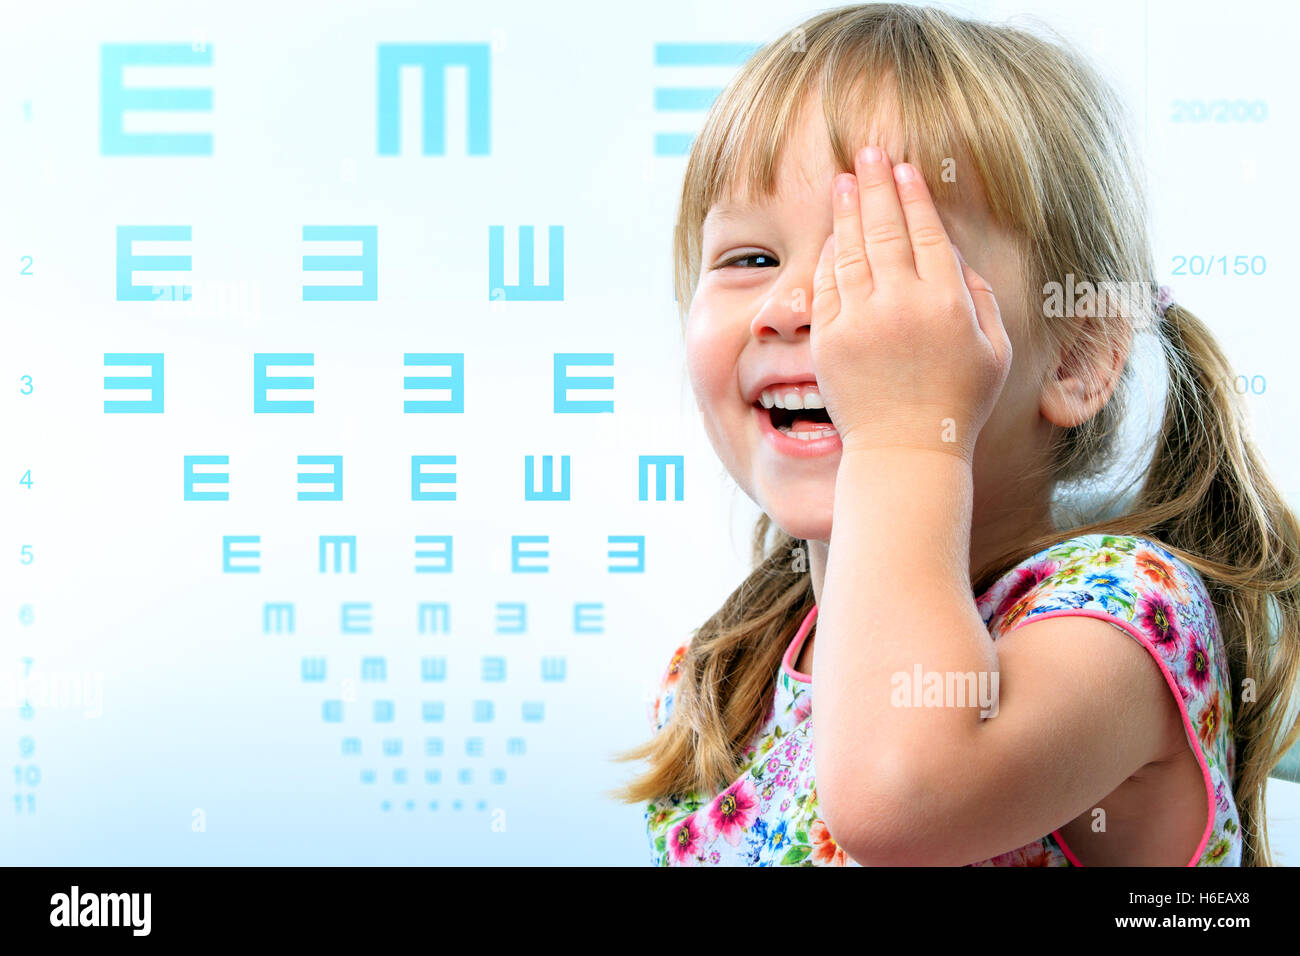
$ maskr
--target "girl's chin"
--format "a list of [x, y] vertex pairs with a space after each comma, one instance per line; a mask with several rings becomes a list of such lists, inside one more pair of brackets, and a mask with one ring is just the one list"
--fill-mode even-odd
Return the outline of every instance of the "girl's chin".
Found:
[[808, 507], [801, 508], [788, 504], [768, 506], [763, 506], [763, 510], [778, 527], [793, 537], [804, 540], [816, 540], [826, 542], [830, 541], [832, 509], [829, 503], [826, 508]]

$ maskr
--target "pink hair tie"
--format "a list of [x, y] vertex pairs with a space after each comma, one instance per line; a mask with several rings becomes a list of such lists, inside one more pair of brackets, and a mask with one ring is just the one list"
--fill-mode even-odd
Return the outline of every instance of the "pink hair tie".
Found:
[[1173, 291], [1170, 287], [1163, 285], [1158, 286], [1157, 306], [1160, 316], [1164, 317], [1169, 307], [1175, 303]]

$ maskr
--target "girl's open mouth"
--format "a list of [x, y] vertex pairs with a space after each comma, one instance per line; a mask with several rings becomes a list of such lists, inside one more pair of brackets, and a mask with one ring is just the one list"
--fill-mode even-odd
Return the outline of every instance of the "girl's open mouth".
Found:
[[776, 407], [766, 409], [756, 402], [754, 409], [765, 437], [777, 451], [785, 455], [800, 457], [813, 457], [831, 453], [840, 449], [841, 445], [838, 433], [824, 408], [800, 409], [789, 410]]
[[775, 406], [767, 410], [771, 419], [773, 427], [785, 434], [798, 438], [810, 438], [827, 431], [833, 431], [834, 427], [826, 410], [821, 408], [787, 410]]

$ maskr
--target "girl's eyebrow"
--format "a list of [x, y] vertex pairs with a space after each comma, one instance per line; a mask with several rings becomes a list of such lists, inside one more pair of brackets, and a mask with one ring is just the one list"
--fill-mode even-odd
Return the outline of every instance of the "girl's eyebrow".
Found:
[[731, 205], [716, 205], [709, 210], [705, 218], [705, 222], [712, 221], [734, 221], [743, 217], [744, 213], [743, 209], [735, 207]]
[[749, 203], [724, 203], [714, 205], [706, 215], [703, 223], [717, 223], [738, 222], [763, 215], [765, 211]]

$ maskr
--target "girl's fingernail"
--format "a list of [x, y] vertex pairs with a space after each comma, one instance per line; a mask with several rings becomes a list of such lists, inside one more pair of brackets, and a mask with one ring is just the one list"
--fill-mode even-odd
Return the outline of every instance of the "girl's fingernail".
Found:
[[864, 165], [868, 163], [875, 163], [880, 161], [882, 157], [881, 150], [875, 146], [866, 146], [861, 153], [861, 160]]
[[854, 184], [854, 175], [845, 173], [837, 176], [835, 186], [837, 192], [843, 194], [849, 193], [853, 190]]
[[901, 163], [893, 167], [893, 171], [896, 181], [900, 183], [911, 181], [915, 178], [915, 169], [908, 163]]

